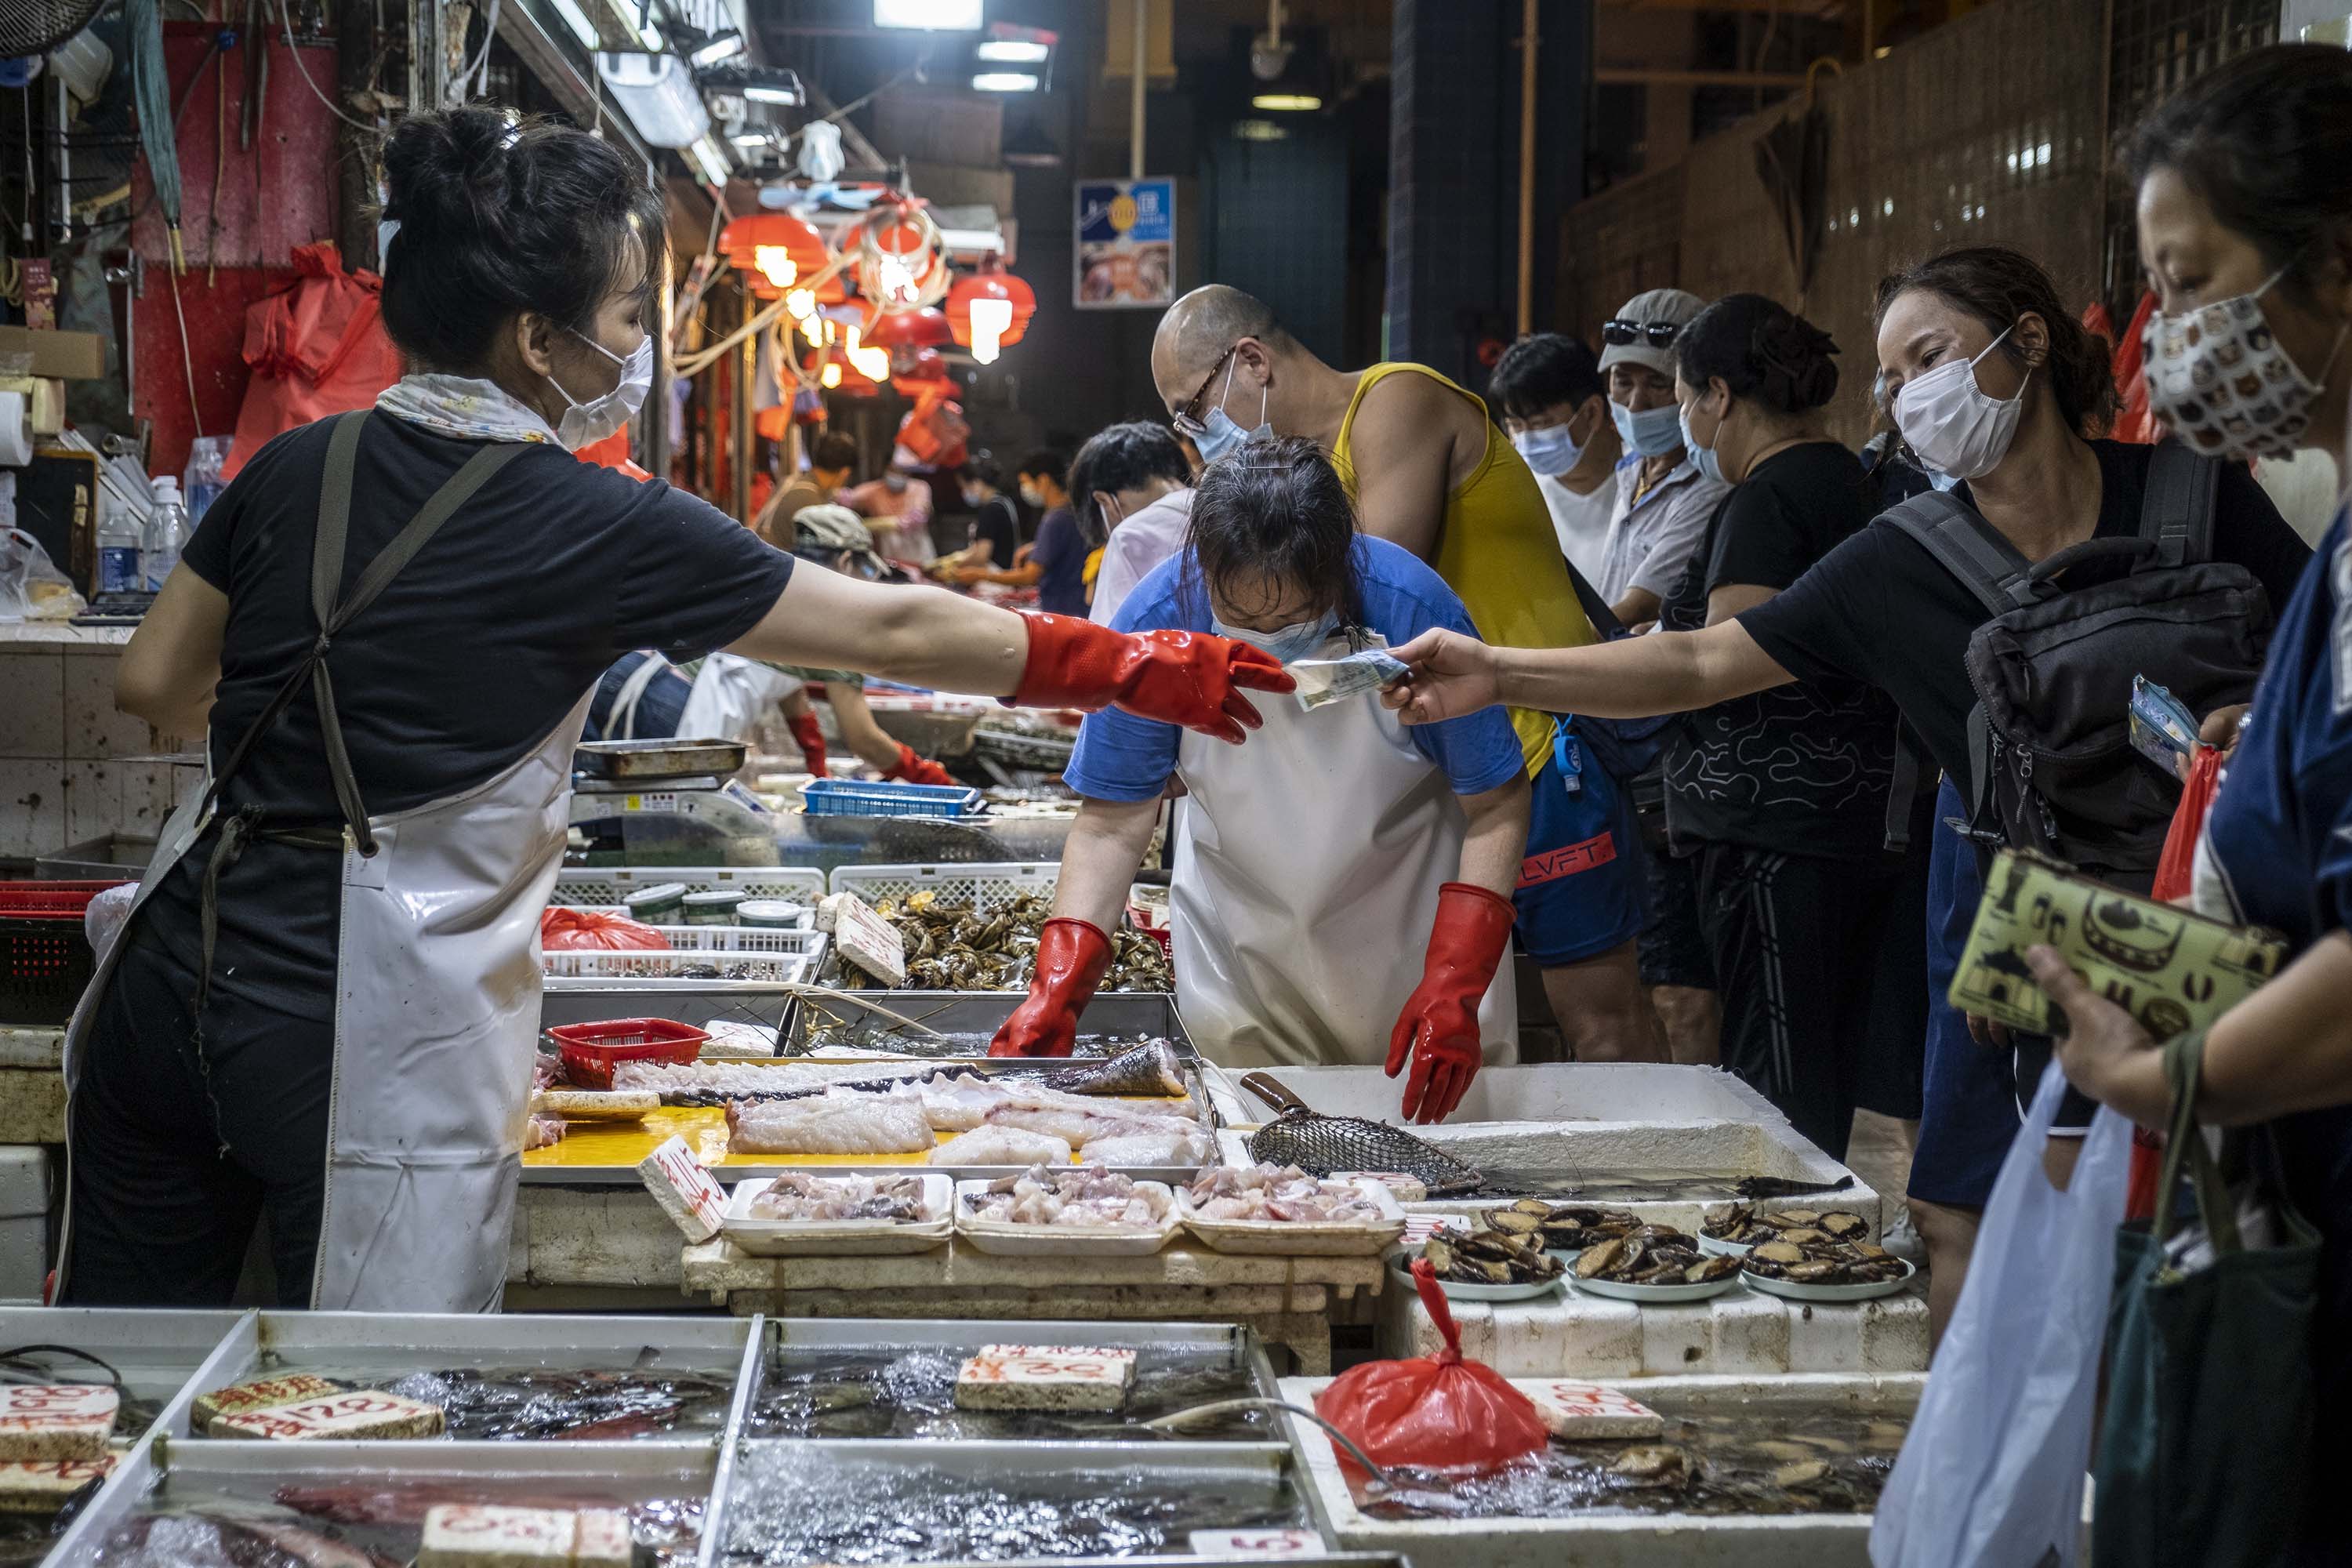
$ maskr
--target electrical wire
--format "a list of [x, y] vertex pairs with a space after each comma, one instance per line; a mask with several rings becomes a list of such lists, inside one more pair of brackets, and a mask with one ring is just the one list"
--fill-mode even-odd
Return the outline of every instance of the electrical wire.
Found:
[[[915, 63], [860, 98], [830, 111], [807, 123], [838, 121], [904, 82], [926, 71], [929, 52], [928, 47]], [[780, 142], [780, 153], [789, 153], [793, 145], [806, 132], [805, 124]]]
[[342, 110], [320, 89], [304, 66], [291, 28], [290, 7], [287, 0], [278, 0], [284, 31], [284, 37], [293, 66], [314, 97], [336, 117], [346, 124], [362, 132], [374, 132], [379, 128], [374, 124], [355, 119]]
[[848, 263], [847, 256], [837, 256], [824, 269], [805, 279], [796, 279], [793, 289], [766, 307], [719, 342], [673, 363], [673, 374], [692, 377], [719, 361], [729, 350], [784, 315], [791, 292], [803, 289], [814, 289], [836, 276]]

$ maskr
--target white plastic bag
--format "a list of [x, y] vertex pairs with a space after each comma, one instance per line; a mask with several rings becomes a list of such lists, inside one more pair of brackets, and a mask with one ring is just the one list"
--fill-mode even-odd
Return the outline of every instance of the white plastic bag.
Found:
[[1874, 1568], [2013, 1568], [2076, 1563], [2098, 1375], [2113, 1280], [2115, 1233], [2123, 1219], [2130, 1151], [2129, 1122], [2102, 1107], [2089, 1130], [2067, 1191], [2053, 1189], [2042, 1170], [2042, 1148], [2066, 1083], [2054, 1058], [2003, 1164], [1981, 1226], [1965, 1284], [1906, 1440], [1879, 1501], [1869, 1550]]
[[52, 563], [40, 542], [23, 530], [10, 527], [0, 530], [0, 622], [16, 622], [29, 619], [70, 619], [87, 607], [68, 579]]
[[127, 923], [139, 891], [140, 884], [134, 881], [102, 889], [94, 895], [85, 909], [85, 933], [92, 948], [96, 963], [103, 964], [108, 952]]

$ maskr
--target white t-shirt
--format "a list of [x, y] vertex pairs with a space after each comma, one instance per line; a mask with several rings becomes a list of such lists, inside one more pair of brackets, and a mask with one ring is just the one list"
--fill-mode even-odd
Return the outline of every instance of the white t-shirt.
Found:
[[1602, 574], [1608, 527], [1614, 510], [1618, 489], [1618, 479], [1613, 471], [1588, 495], [1578, 495], [1552, 478], [1539, 477], [1538, 480], [1562, 553], [1590, 583], [1598, 584]]
[[1127, 596], [1154, 567], [1181, 552], [1188, 536], [1193, 490], [1181, 488], [1143, 507], [1111, 529], [1105, 545], [1088, 616], [1094, 623], [1108, 626]]

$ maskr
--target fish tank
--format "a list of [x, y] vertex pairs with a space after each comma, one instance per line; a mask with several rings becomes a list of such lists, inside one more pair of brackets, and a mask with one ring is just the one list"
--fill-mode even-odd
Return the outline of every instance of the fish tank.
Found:
[[[775, 1342], [767, 1349], [745, 1415], [744, 1435], [752, 1438], [894, 1439], [1055, 1443], [1118, 1440], [1139, 1443], [1285, 1442], [1277, 1413], [1261, 1403], [1279, 1396], [1263, 1348], [1250, 1331], [1231, 1326], [1186, 1323], [918, 1322], [878, 1324], [788, 1320], [769, 1325]], [[1117, 1410], [958, 1409], [955, 1399], [956, 1377], [967, 1358], [992, 1343], [1134, 1350], [1137, 1359], [1133, 1386]]]
[[752, 1441], [739, 1453], [719, 1521], [717, 1562], [732, 1568], [1128, 1558], [1191, 1554], [1193, 1531], [1309, 1529], [1308, 1511], [1280, 1450], [1181, 1443], [1142, 1451], [1120, 1443], [1045, 1448], [1022, 1443], [944, 1445], [909, 1454], [905, 1445]]
[[246, 1355], [227, 1358], [218, 1386], [303, 1373], [353, 1389], [384, 1392], [441, 1408], [447, 1438], [499, 1442], [543, 1440], [714, 1443], [724, 1431], [749, 1341], [749, 1324], [727, 1319], [274, 1313], [259, 1313]]

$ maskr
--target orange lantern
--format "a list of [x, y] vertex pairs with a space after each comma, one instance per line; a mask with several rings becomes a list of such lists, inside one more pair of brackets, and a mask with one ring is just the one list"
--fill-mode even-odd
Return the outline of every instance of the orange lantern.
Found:
[[983, 365], [993, 362], [1001, 348], [1019, 342], [1035, 311], [1035, 296], [1028, 284], [1007, 271], [992, 254], [972, 274], [957, 279], [948, 292], [945, 313], [955, 341], [970, 349], [975, 361]]
[[[803, 288], [831, 263], [832, 257], [821, 235], [809, 223], [787, 212], [760, 212], [731, 220], [721, 232], [719, 247], [758, 297], [773, 300], [793, 289]], [[819, 302], [835, 303], [847, 298], [846, 283], [837, 275], [815, 289]]]
[[890, 350], [895, 356], [919, 349], [936, 349], [955, 340], [946, 315], [936, 308], [927, 307], [913, 310], [883, 314], [865, 338], [870, 345]]
[[908, 353], [893, 353], [891, 387], [902, 396], [919, 400], [930, 396], [952, 395], [956, 388], [942, 355], [936, 349], [923, 348]]

